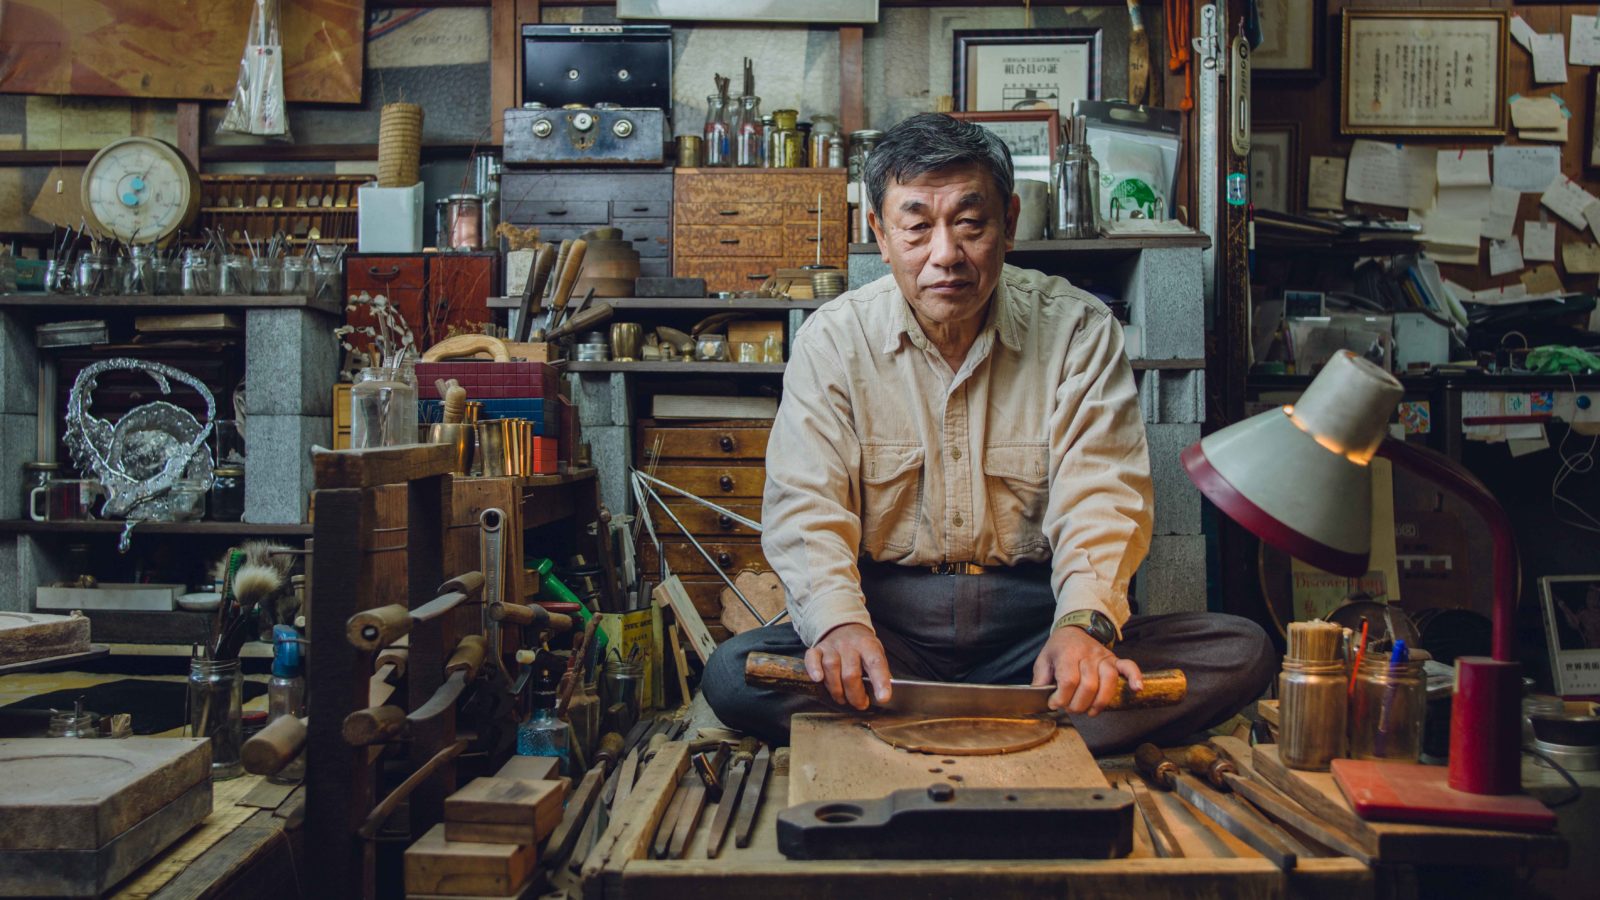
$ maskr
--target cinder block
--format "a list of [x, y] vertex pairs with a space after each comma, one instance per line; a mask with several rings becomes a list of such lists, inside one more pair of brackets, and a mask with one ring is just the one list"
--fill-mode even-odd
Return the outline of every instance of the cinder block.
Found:
[[310, 452], [313, 445], [331, 446], [332, 418], [322, 416], [298, 416], [252, 415], [246, 422], [245, 440], [246, 448], [245, 521], [254, 524], [300, 523], [306, 520], [309, 493], [314, 486]]
[[850, 290], [854, 290], [891, 273], [888, 264], [884, 262], [880, 254], [876, 252], [869, 253], [853, 253], [848, 256], [847, 265], [847, 285]]
[[597, 469], [602, 503], [614, 513], [621, 513], [635, 509], [630, 479], [632, 464], [632, 430], [625, 426], [603, 425], [585, 427], [582, 433], [584, 442], [589, 445], [592, 464]]
[[1173, 535], [1154, 537], [1150, 551], [1135, 580], [1135, 611], [1141, 615], [1154, 615], [1178, 612], [1203, 611], [1207, 610], [1206, 541], [1204, 535]]
[[1155, 497], [1155, 535], [1192, 535], [1202, 533], [1201, 496], [1182, 469], [1180, 456], [1184, 449], [1200, 439], [1202, 426], [1195, 424], [1153, 424], [1146, 427]]
[[1205, 421], [1205, 374], [1203, 370], [1143, 370], [1136, 373], [1138, 379], [1141, 411], [1146, 424], [1199, 423]]
[[309, 310], [286, 308], [250, 309], [246, 315], [246, 375], [248, 416], [329, 416], [332, 412], [332, 389], [340, 363], [338, 343], [332, 332], [337, 323], [331, 316]]
[[34, 414], [0, 413], [0, 460], [5, 460], [5, 489], [0, 489], [0, 519], [16, 519], [25, 517], [27, 513], [23, 510], [21, 495], [22, 463], [37, 459], [37, 419]]
[[19, 413], [33, 414], [37, 409], [39, 351], [35, 348], [33, 328], [14, 312], [0, 312], [0, 414]]
[[568, 376], [571, 396], [577, 408], [580, 426], [627, 426], [633, 421], [631, 400], [625, 373], [575, 373]]
[[0, 535], [0, 611], [19, 612], [31, 611], [32, 594], [25, 595], [22, 583], [22, 571], [19, 549], [27, 538], [23, 535]]
[[1143, 359], [1196, 359], [1204, 357], [1204, 302], [1202, 290], [1201, 254], [1198, 248], [1144, 249], [1130, 284], [1130, 324], [1138, 326], [1143, 332]]

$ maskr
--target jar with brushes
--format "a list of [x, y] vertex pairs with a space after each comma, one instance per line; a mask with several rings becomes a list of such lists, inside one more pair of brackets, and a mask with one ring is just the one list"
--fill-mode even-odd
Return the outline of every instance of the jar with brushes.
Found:
[[1285, 765], [1302, 770], [1327, 770], [1332, 759], [1345, 755], [1348, 683], [1343, 649], [1345, 630], [1331, 622], [1295, 622], [1288, 626], [1288, 646], [1279, 680], [1280, 716], [1279, 752]]
[[1420, 651], [1412, 654], [1404, 639], [1398, 639], [1388, 652], [1375, 652], [1370, 649], [1362, 657], [1355, 674], [1354, 688], [1349, 697], [1349, 753], [1352, 758], [1414, 762], [1420, 758], [1427, 701], [1426, 678], [1423, 664], [1428, 655]]
[[281, 286], [281, 264], [277, 256], [257, 256], [251, 262], [251, 294], [260, 296], [276, 294]]
[[217, 283], [219, 295], [250, 295], [253, 281], [251, 275], [250, 258], [240, 254], [225, 254], [220, 257]]
[[187, 725], [185, 737], [208, 738], [211, 744], [211, 776], [214, 781], [228, 779], [242, 775], [241, 749], [243, 740], [242, 711], [242, 678], [239, 658], [215, 659], [196, 656], [191, 658], [187, 695]]
[[182, 259], [181, 285], [181, 294], [188, 296], [202, 296], [216, 294], [216, 281], [211, 256], [204, 250], [197, 248], [190, 248], [184, 252]]
[[729, 121], [728, 100], [717, 94], [707, 96], [708, 111], [703, 132], [703, 164], [708, 167], [723, 167], [731, 165], [732, 134]]
[[92, 296], [114, 293], [121, 287], [111, 285], [112, 262], [107, 256], [98, 253], [87, 252], [80, 254], [77, 260], [74, 280], [76, 293], [80, 296]]
[[305, 256], [289, 256], [281, 260], [281, 281], [278, 293], [287, 296], [310, 296], [312, 283], [309, 261]]
[[739, 167], [760, 167], [762, 160], [762, 148], [764, 136], [759, 96], [743, 96], [729, 102], [738, 104], [732, 127], [734, 145], [733, 152], [733, 164]]
[[413, 363], [408, 360], [398, 365], [369, 367], [361, 370], [351, 388], [351, 449], [362, 449], [415, 443], [417, 439], [418, 403]]
[[804, 145], [797, 125], [798, 111], [790, 109], [774, 110], [774, 126], [767, 138], [767, 150], [768, 166], [772, 168], [797, 168], [804, 165]]

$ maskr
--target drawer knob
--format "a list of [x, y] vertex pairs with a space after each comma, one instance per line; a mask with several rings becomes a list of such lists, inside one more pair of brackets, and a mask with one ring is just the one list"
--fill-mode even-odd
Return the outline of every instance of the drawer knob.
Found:
[[369, 276], [385, 280], [397, 277], [400, 273], [400, 266], [395, 266], [382, 270], [375, 266], [369, 266]]
[[718, 210], [717, 214], [721, 216], [737, 216], [741, 212], [738, 210]]
[[634, 206], [631, 211], [638, 213], [649, 212], [651, 208], [647, 206]]
[[719, 477], [718, 483], [721, 490], [725, 492], [731, 492], [734, 488], [734, 480], [731, 475], [725, 474]]
[[733, 558], [728, 552], [719, 552], [717, 555], [717, 562], [719, 567], [725, 570], [731, 569], [733, 565]]
[[564, 209], [547, 210], [547, 215], [554, 216], [564, 216], [568, 214], [568, 210]]
[[772, 276], [766, 273], [757, 273], [755, 274], [746, 275], [748, 280], [759, 282], [763, 282]]
[[717, 521], [719, 529], [723, 531], [732, 531], [734, 526], [733, 520], [727, 514], [719, 514]]
[[736, 445], [734, 438], [730, 435], [721, 435], [718, 442], [721, 450], [726, 453], [730, 453], [734, 452]]
[[720, 244], [729, 245], [736, 245], [740, 243], [740, 239], [720, 239], [719, 242]]

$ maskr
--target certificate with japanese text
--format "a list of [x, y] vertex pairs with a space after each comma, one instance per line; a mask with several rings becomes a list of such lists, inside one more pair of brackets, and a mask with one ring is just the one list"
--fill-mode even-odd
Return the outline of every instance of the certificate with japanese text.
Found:
[[1341, 131], [1348, 134], [1432, 134], [1481, 135], [1505, 134], [1506, 14], [1498, 11], [1424, 12], [1346, 10], [1344, 20], [1344, 48]]

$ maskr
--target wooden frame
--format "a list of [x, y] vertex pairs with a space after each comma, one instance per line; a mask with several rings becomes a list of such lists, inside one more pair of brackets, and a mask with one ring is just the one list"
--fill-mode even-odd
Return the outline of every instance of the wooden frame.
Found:
[[[1252, 76], [1270, 79], [1319, 78], [1324, 74], [1325, 42], [1323, 38], [1323, 23], [1326, 18], [1325, 0], [1262, 0], [1261, 20], [1265, 29], [1263, 45], [1251, 52], [1250, 63]], [[1266, 42], [1275, 38], [1287, 41], [1303, 38], [1305, 49], [1303, 53], [1290, 53], [1287, 48], [1271, 48]], [[1291, 10], [1305, 9], [1306, 22], [1302, 23], [1291, 19]], [[1281, 22], [1282, 31], [1276, 30]]]
[[[1418, 135], [1493, 136], [1506, 134], [1509, 12], [1491, 9], [1435, 10], [1344, 10], [1341, 48], [1340, 133], [1350, 135]], [[1475, 81], [1478, 96], [1467, 96], [1461, 105], [1476, 108], [1475, 119], [1461, 114], [1452, 123], [1448, 114], [1410, 115], [1404, 108], [1404, 92], [1396, 94], [1384, 79], [1400, 75], [1399, 68], [1411, 67], [1414, 72], [1431, 67], [1444, 70], [1444, 79], [1452, 79], [1451, 68], [1464, 63], [1442, 61], [1446, 53], [1468, 61], [1463, 65], [1472, 65], [1474, 48], [1493, 59], [1494, 71]], [[1388, 90], [1390, 105], [1402, 107], [1394, 112], [1368, 110], [1353, 116], [1359, 93], [1352, 89], [1351, 77], [1356, 73], [1372, 78], [1372, 91]], [[1444, 23], [1457, 23], [1456, 34], [1441, 34]], [[1382, 105], [1386, 98], [1374, 97], [1373, 105]], [[1486, 25], [1493, 34], [1483, 33]]]
[[[1016, 110], [1012, 111], [957, 111], [951, 113], [952, 117], [980, 125], [996, 133], [1011, 151], [1015, 179], [1028, 178], [1049, 183], [1051, 163], [1055, 159], [1060, 137], [1059, 113], [1055, 110]], [[1025, 125], [1039, 122], [1047, 132], [1047, 152], [1043, 157], [1042, 164], [1031, 162], [1040, 154], [1018, 154], [1018, 149], [1002, 130], [991, 127], [998, 125]], [[1030, 160], [1026, 168], [1018, 164], [1018, 158]]]
[[[1250, 200], [1255, 207], [1286, 213], [1294, 212], [1303, 205], [1300, 146], [1300, 126], [1298, 122], [1258, 122], [1251, 124], [1250, 179]], [[1270, 165], [1269, 154], [1276, 151], [1280, 157], [1275, 167]], [[1272, 178], [1272, 184], [1263, 185], [1263, 179]], [[1258, 163], [1258, 152], [1262, 154]]]
[[[1073, 99], [1101, 99], [1102, 29], [1046, 29], [957, 30], [953, 33], [952, 88], [956, 109], [964, 111], [993, 110], [1055, 109], [1061, 112], [1063, 99], [1067, 101], [1067, 112]], [[1019, 80], [1043, 83], [1053, 80], [1055, 84], [1046, 86], [1039, 96], [1032, 92], [1037, 89], [1021, 84], [1001, 89], [999, 98], [993, 103], [986, 103], [980, 94], [988, 92], [976, 69], [982, 68], [977, 57], [992, 49], [1007, 47], [1029, 50], [1035, 61], [1048, 63], [1050, 54], [1040, 51], [1058, 47], [1054, 61], [1058, 64], [1066, 59], [1069, 51], [1087, 49], [1087, 57], [1081, 63], [1088, 69], [1083, 74], [1084, 96], [1065, 98], [1060, 96], [1061, 75]]]

